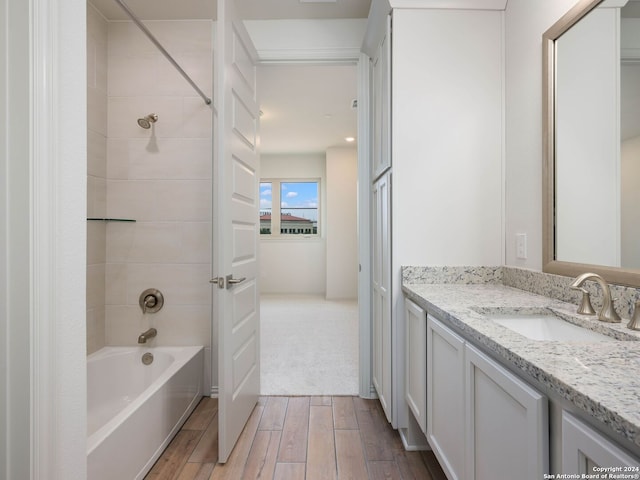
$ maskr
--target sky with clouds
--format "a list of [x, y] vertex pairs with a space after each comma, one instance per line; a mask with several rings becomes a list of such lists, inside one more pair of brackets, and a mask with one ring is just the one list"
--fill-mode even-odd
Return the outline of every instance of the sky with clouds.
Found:
[[[318, 194], [318, 182], [281, 182], [281, 206], [283, 213], [290, 213], [297, 216], [317, 220]], [[260, 183], [260, 206], [261, 210], [270, 209], [272, 205], [273, 193], [272, 189], [273, 184], [269, 182]]]

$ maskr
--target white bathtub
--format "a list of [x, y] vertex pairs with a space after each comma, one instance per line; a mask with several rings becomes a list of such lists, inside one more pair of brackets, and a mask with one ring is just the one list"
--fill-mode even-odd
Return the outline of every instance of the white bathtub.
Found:
[[[88, 421], [88, 437], [87, 456], [89, 480], [118, 480], [142, 479], [149, 470], [203, 396], [204, 347], [105, 347], [87, 357]], [[155, 360], [149, 365], [142, 364], [142, 355], [148, 352], [152, 353]]]

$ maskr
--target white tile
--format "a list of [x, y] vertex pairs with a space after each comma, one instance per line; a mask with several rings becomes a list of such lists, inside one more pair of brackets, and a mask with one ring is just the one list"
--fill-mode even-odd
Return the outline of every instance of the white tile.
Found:
[[156, 220], [173, 221], [209, 221], [211, 217], [211, 181], [207, 179], [203, 180], [192, 180], [158, 181], [156, 186], [157, 188], [157, 209], [155, 213], [157, 216]]
[[87, 38], [86, 54], [87, 56], [86, 60], [87, 72], [87, 89], [96, 89], [96, 46], [95, 41], [92, 37], [88, 35]]
[[139, 335], [150, 327], [150, 315], [143, 315], [139, 306], [135, 306], [107, 305], [106, 309], [105, 328], [105, 344], [111, 346], [130, 346], [137, 345], [137, 340]]
[[[203, 54], [187, 54], [177, 55], [176, 59], [183, 69], [209, 98], [213, 96], [213, 58], [210, 52]], [[193, 94], [194, 90], [191, 90], [189, 94]]]
[[105, 93], [96, 89], [87, 89], [87, 128], [106, 136], [107, 134], [107, 98]]
[[106, 182], [103, 178], [92, 176], [87, 176], [87, 217], [94, 218], [104, 218], [106, 214]]
[[86, 296], [87, 308], [94, 308], [103, 307], [105, 304], [105, 268], [104, 264], [99, 264], [95, 265], [91, 265], [87, 266]]
[[213, 119], [212, 117], [213, 113], [211, 105], [206, 105], [200, 97], [183, 97], [183, 131], [185, 137], [208, 138], [212, 138]]
[[105, 303], [108, 305], [122, 305], [126, 304], [127, 292], [127, 265], [123, 263], [107, 263], [105, 267]]
[[154, 182], [141, 181], [109, 180], [107, 188], [107, 213], [109, 218], [133, 219], [139, 221], [146, 221], [155, 220], [159, 214], [157, 210], [157, 188]]
[[165, 307], [157, 313], [143, 315], [139, 307], [131, 306], [108, 306], [106, 317], [106, 344], [111, 345], [137, 345], [138, 335], [152, 326], [158, 330], [157, 336], [146, 343], [150, 346], [210, 345], [210, 306], [191, 306]]
[[105, 346], [105, 308], [87, 309], [87, 323], [86, 327], [87, 335], [86, 333], [87, 345], [87, 355], [96, 351]]
[[96, 79], [95, 88], [107, 94], [108, 78], [108, 63], [107, 44], [96, 43], [95, 48], [95, 73]]
[[157, 71], [158, 55], [139, 55], [137, 56], [109, 56], [108, 61], [108, 92], [109, 96], [121, 97], [124, 96], [150, 96], [159, 94]]
[[156, 338], [156, 345], [161, 346], [171, 346], [196, 345], [209, 346], [211, 342], [211, 308], [208, 306], [171, 306], [164, 308], [150, 319], [150, 323], [158, 330], [158, 334]]
[[143, 55], [146, 54], [156, 53], [157, 49], [140, 29], [130, 21], [108, 23], [108, 52], [109, 56]]
[[147, 263], [176, 263], [181, 255], [181, 231], [180, 224], [175, 222], [169, 223], [158, 223], [138, 222], [134, 225], [114, 225], [110, 227], [108, 258], [108, 262]]
[[125, 180], [129, 178], [129, 140], [124, 138], [109, 138], [106, 143], [107, 165], [107, 171], [106, 175], [108, 179], [120, 179]]
[[212, 49], [212, 22], [207, 20], [185, 20], [181, 21], [153, 21], [145, 23], [149, 29], [172, 56], [176, 56], [182, 54], [200, 54], [209, 53]]
[[104, 264], [106, 261], [106, 226], [105, 222], [99, 221], [87, 221], [87, 265]]
[[134, 179], [202, 179], [211, 177], [212, 149], [210, 139], [202, 139], [158, 138], [156, 144], [156, 151], [148, 152], [148, 141], [141, 139], [132, 139], [129, 143], [129, 178]]
[[96, 10], [94, 6], [87, 2], [86, 14], [87, 12], [87, 36], [91, 35], [99, 43], [106, 45], [107, 41], [108, 25], [103, 16]]
[[[155, 67], [155, 87], [154, 94], [164, 96], [179, 96], [188, 95], [194, 91], [191, 86], [173, 65], [163, 57], [158, 57]], [[186, 70], [183, 64], [176, 59], [179, 65]]]
[[104, 135], [92, 130], [87, 130], [87, 174], [102, 178], [106, 178], [107, 152], [106, 138]]
[[137, 304], [140, 293], [149, 288], [157, 288], [164, 294], [166, 306], [185, 305], [210, 305], [211, 301], [210, 270], [209, 264], [174, 265], [166, 264], [129, 264], [127, 275], [127, 304], [132, 305]]
[[127, 222], [109, 222], [107, 226], [106, 233], [107, 242], [106, 249], [106, 262], [110, 264], [118, 264], [125, 263], [129, 260], [130, 254], [138, 226], [137, 222], [133, 223]]
[[[182, 99], [178, 97], [108, 97], [108, 138], [143, 138], [149, 140], [151, 147], [152, 137], [182, 137]], [[137, 119], [154, 112], [158, 117], [158, 121], [149, 129], [143, 129], [137, 124]]]
[[182, 237], [181, 248], [182, 254], [180, 260], [183, 263], [211, 263], [211, 243], [212, 229], [211, 222], [182, 222]]
[[107, 205], [107, 187], [106, 180], [99, 177], [95, 177], [95, 191], [94, 202], [93, 207], [95, 216], [102, 218], [106, 217]]

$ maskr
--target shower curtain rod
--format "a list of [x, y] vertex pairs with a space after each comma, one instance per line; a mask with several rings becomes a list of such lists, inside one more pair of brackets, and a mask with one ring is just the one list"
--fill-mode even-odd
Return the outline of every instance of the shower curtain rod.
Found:
[[149, 39], [178, 71], [196, 91], [200, 95], [207, 105], [211, 105], [211, 99], [204, 94], [204, 93], [189, 76], [180, 66], [147, 28], [135, 15], [125, 3], [123, 0], [115, 0], [136, 25], [142, 30]]

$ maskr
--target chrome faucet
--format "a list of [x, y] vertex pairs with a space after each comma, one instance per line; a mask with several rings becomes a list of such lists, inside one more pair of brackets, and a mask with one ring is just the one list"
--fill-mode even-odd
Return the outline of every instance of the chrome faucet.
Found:
[[582, 284], [587, 280], [595, 280], [600, 286], [603, 293], [603, 303], [602, 307], [598, 313], [598, 320], [611, 323], [619, 323], [621, 320], [614, 307], [609, 286], [602, 277], [594, 273], [584, 273], [576, 278], [570, 286], [572, 289], [581, 290], [584, 295], [585, 290], [581, 288]]
[[157, 331], [155, 328], [151, 328], [139, 335], [138, 340], [138, 344], [142, 344], [146, 343], [147, 340], [156, 336], [157, 335]]

